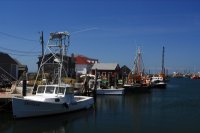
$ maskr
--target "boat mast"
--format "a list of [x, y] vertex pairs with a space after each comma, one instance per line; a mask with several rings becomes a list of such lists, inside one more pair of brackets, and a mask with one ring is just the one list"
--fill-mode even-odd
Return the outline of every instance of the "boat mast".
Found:
[[134, 74], [139, 75], [137, 76], [142, 76], [143, 74], [144, 68], [143, 59], [142, 61], [142, 56], [140, 48], [139, 47], [137, 53], [134, 63]]
[[135, 60], [134, 61], [134, 67], [133, 76], [133, 80], [136, 82], [140, 82], [142, 78], [144, 71], [144, 66], [142, 58], [142, 56], [140, 48], [138, 48]]
[[165, 74], [164, 59], [165, 47], [163, 45], [162, 56], [162, 68], [161, 73], [164, 74]]
[[138, 70], [137, 74], [140, 76], [141, 76], [141, 52], [139, 47], [138, 50], [138, 63], [137, 61], [138, 67], [137, 66]]

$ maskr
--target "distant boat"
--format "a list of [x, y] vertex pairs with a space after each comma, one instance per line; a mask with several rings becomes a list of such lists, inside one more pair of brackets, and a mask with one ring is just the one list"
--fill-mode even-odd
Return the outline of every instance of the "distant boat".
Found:
[[164, 63], [164, 57], [165, 49], [163, 46], [162, 55], [162, 68], [161, 73], [155, 76], [155, 74], [151, 79], [151, 86], [154, 88], [166, 88], [167, 85], [166, 80], [165, 70]]
[[152, 87], [157, 88], [166, 88], [167, 84], [166, 81], [165, 81], [163, 76], [159, 75], [157, 76], [153, 76], [151, 79], [151, 83]]
[[133, 71], [129, 73], [128, 78], [127, 84], [126, 82], [123, 87], [125, 88], [125, 92], [142, 93], [150, 92], [150, 80], [147, 75], [144, 74], [144, 66], [141, 53], [140, 48], [138, 48], [137, 54], [135, 59], [134, 62], [134, 66]]
[[[61, 44], [57, 45], [57, 43], [55, 44], [47, 44], [47, 49], [52, 49], [50, 50], [49, 50], [52, 54], [54, 56], [50, 57], [55, 59], [55, 63], [57, 63], [58, 68], [56, 69], [58, 73], [56, 74], [57, 82], [55, 82], [51, 84], [42, 85], [38, 85], [36, 93], [36, 95], [31, 96], [17, 97], [13, 97], [12, 100], [13, 117], [16, 118], [34, 117], [39, 116], [51, 115], [70, 112], [79, 110], [83, 109], [87, 109], [91, 107], [94, 103], [93, 97], [81, 96], [74, 96], [74, 92], [73, 88], [70, 84], [66, 84], [62, 83], [61, 76], [63, 71], [62, 70], [63, 60], [64, 50], [66, 45], [65, 44]], [[62, 41], [64, 38], [65, 40], [67, 35], [68, 37], [68, 33], [64, 32], [59, 32], [57, 33], [51, 33], [50, 40], [48, 41], [52, 41], [61, 42], [61, 43], [66, 41]], [[42, 68], [42, 66], [47, 62], [43, 61], [45, 62], [42, 62], [40, 68]], [[58, 51], [60, 52], [60, 56], [57, 56], [56, 53]], [[39, 68], [38, 75], [40, 71], [40, 69]], [[60, 40], [61, 39], [61, 41], [57, 41]]]
[[193, 75], [192, 74], [191, 79], [200, 79], [200, 76], [196, 75]]

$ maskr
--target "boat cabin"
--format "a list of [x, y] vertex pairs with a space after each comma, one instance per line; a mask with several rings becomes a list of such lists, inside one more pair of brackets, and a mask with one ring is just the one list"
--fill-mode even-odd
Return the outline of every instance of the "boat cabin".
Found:
[[153, 76], [151, 81], [153, 82], [158, 81], [164, 81], [164, 78], [159, 76], [154, 76], [156, 77]]
[[62, 86], [56, 85], [39, 85], [37, 88], [36, 96], [37, 95], [59, 95], [63, 96], [69, 94], [74, 94], [74, 90], [73, 87], [72, 87], [68, 85], [60, 85]]

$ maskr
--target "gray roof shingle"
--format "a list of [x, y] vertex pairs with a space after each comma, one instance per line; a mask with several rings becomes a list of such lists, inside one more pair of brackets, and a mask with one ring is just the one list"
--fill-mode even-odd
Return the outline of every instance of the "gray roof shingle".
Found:
[[118, 64], [116, 63], [95, 63], [92, 68], [92, 70], [98, 69], [99, 70], [115, 70], [117, 68]]

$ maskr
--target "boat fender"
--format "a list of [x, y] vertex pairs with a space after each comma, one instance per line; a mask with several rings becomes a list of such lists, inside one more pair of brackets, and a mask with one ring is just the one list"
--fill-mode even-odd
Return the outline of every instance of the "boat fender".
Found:
[[69, 106], [67, 103], [63, 103], [63, 104], [68, 110]]

